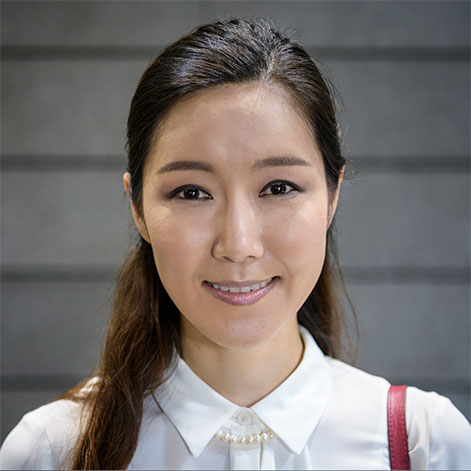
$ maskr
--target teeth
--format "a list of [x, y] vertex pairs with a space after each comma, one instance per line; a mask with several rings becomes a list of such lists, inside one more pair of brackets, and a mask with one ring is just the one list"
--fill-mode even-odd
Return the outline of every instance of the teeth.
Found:
[[232, 287], [227, 287], [211, 283], [208, 283], [216, 289], [219, 289], [225, 292], [238, 293], [246, 293], [252, 291], [257, 290], [266, 286], [271, 280], [272, 282], [272, 278], [269, 279], [264, 281], [260, 283], [240, 288]]

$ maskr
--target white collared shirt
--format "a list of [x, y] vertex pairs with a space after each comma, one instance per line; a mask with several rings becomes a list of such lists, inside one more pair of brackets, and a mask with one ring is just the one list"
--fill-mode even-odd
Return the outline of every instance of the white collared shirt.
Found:
[[[145, 400], [142, 424], [137, 449], [128, 469], [390, 469], [388, 445], [386, 408], [389, 383], [384, 379], [367, 373], [324, 355], [308, 331], [299, 327], [305, 346], [302, 360], [293, 373], [275, 390], [250, 408], [241, 407], [225, 399], [197, 376], [181, 358], [177, 357], [175, 369], [166, 382]], [[409, 450], [412, 469], [471, 469], [471, 426], [448, 399], [433, 392], [425, 392], [410, 386], [407, 390], [406, 411]], [[71, 401], [62, 400], [48, 404], [25, 415], [5, 441], [0, 451], [0, 469], [58, 469], [75, 442], [77, 431], [79, 406]], [[215, 435], [220, 429], [238, 442], [242, 436], [254, 436], [270, 429], [274, 434], [273, 438], [247, 445], [219, 439]]]

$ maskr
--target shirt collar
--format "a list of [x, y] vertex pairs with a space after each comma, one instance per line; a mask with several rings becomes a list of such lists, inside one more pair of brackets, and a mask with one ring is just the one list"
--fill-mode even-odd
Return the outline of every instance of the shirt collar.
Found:
[[193, 372], [181, 357], [177, 355], [177, 361], [175, 369], [171, 375], [157, 390], [155, 395], [159, 405], [162, 410], [175, 427], [186, 443], [191, 452], [195, 456], [199, 456], [214, 435], [224, 423], [228, 421], [239, 407], [228, 400], [214, 390]]
[[[300, 331], [304, 344], [304, 351], [302, 359], [298, 366], [286, 380], [266, 397], [249, 408], [277, 435], [292, 452], [300, 454], [304, 448], [309, 437], [317, 425], [327, 405], [332, 386], [332, 376], [330, 367], [324, 355], [307, 329], [300, 325]], [[181, 357], [178, 357], [175, 369], [167, 381], [158, 388], [156, 395], [160, 407], [179, 432], [194, 456], [199, 456], [214, 435], [241, 407], [229, 401], [214, 390], [193, 372]]]
[[292, 452], [300, 454], [306, 445], [307, 441], [319, 422], [326, 408], [332, 390], [332, 375], [330, 366], [321, 350], [307, 329], [300, 325], [300, 331], [304, 344], [304, 351], [302, 359], [298, 366], [286, 380], [271, 393], [254, 405], [251, 408], [285, 444]]

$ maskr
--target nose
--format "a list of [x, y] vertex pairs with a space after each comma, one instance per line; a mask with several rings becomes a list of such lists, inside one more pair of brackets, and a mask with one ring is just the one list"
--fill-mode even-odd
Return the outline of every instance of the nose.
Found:
[[217, 258], [229, 260], [233, 262], [240, 263], [249, 258], [257, 259], [262, 257], [264, 253], [264, 247], [261, 238], [263, 231], [262, 226], [263, 222], [253, 205], [241, 196], [239, 196], [221, 208], [221, 211], [217, 218], [216, 225], [216, 236], [212, 248], [212, 255]]

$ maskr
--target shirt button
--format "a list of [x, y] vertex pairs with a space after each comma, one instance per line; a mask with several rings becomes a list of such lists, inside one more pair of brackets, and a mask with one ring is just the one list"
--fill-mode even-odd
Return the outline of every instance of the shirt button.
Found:
[[237, 416], [237, 422], [241, 425], [250, 425], [254, 422], [253, 421], [252, 413], [248, 411], [242, 410]]

